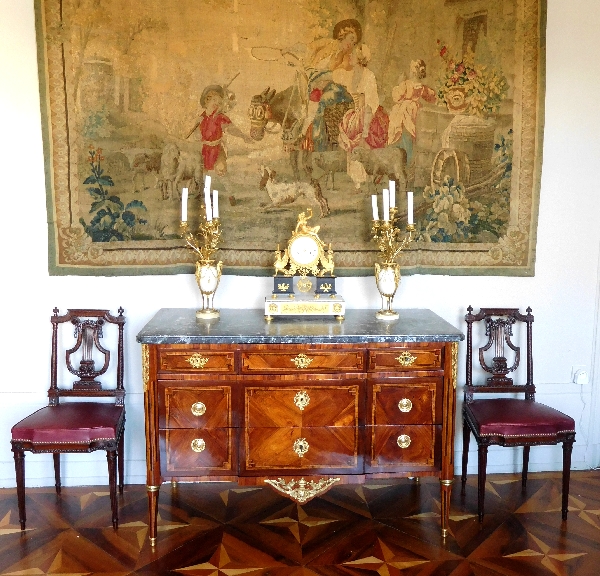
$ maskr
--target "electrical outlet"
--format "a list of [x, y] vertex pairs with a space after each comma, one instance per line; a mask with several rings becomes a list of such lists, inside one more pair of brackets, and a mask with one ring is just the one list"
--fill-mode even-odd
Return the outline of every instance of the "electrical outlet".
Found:
[[571, 381], [576, 384], [583, 385], [589, 384], [589, 377], [588, 372], [585, 366], [582, 365], [572, 366], [572, 374]]

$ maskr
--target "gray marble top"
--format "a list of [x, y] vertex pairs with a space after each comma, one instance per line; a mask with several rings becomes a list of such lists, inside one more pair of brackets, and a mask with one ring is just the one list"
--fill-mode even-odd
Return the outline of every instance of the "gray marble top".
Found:
[[164, 308], [159, 310], [137, 335], [137, 342], [145, 344], [216, 344], [222, 343], [261, 344], [335, 343], [460, 341], [464, 339], [463, 333], [429, 309], [399, 309], [399, 320], [377, 320], [373, 309], [346, 309], [345, 320], [337, 320], [332, 317], [274, 317], [271, 322], [266, 322], [263, 309], [220, 309], [220, 318], [209, 320], [196, 319], [195, 309], [173, 308]]

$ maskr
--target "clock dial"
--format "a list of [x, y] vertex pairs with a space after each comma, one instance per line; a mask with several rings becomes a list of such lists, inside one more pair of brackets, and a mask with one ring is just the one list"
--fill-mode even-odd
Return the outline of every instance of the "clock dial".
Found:
[[317, 262], [319, 255], [319, 246], [316, 240], [309, 236], [297, 236], [290, 242], [289, 249], [289, 253], [290, 259], [294, 261], [299, 266], [305, 267], [313, 265]]

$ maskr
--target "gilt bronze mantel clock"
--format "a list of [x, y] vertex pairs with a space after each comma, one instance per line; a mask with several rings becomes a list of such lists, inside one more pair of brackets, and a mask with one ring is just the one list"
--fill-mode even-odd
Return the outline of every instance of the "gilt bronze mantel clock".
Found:
[[309, 226], [308, 221], [312, 216], [312, 209], [308, 208], [305, 212], [299, 213], [296, 227], [282, 252], [279, 246], [275, 252], [274, 270], [274, 287], [270, 297], [265, 298], [265, 317], [269, 322], [273, 316], [309, 315], [333, 315], [339, 319], [343, 319], [345, 312], [345, 301], [336, 293], [335, 286], [333, 251], [330, 243], [327, 247], [318, 235], [321, 226]]

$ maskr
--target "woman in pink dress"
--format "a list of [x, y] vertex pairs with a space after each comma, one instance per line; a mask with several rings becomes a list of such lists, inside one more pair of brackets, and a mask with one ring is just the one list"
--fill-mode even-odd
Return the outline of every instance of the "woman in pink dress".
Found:
[[388, 129], [388, 116], [380, 104], [376, 80], [374, 74], [367, 66], [370, 59], [370, 50], [363, 44], [356, 47], [349, 61], [349, 66], [339, 68], [333, 72], [333, 81], [346, 87], [354, 101], [354, 108], [346, 112], [341, 121], [338, 142], [339, 146], [348, 153], [348, 173], [357, 187], [366, 180], [366, 173], [361, 163], [351, 158], [351, 152], [358, 146], [370, 148], [382, 148], [386, 145]]

